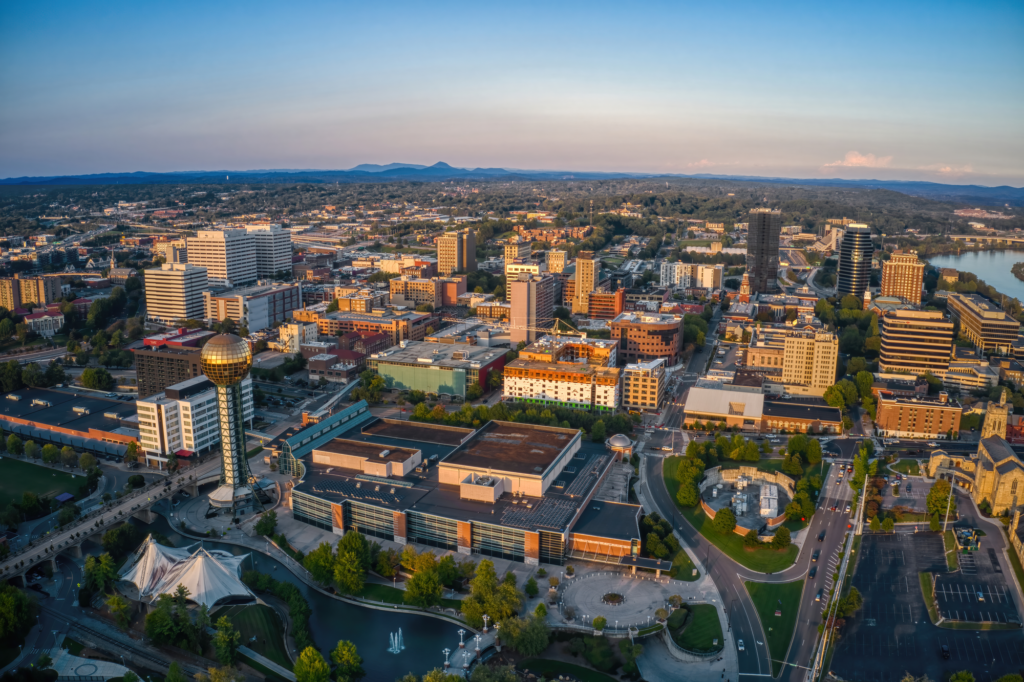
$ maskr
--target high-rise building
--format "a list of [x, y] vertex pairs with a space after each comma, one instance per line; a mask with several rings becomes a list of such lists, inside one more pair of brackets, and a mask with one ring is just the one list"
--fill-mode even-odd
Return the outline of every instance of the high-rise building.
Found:
[[907, 372], [916, 376], [928, 371], [941, 378], [949, 367], [954, 340], [954, 323], [945, 319], [942, 311], [889, 310], [881, 317], [881, 346], [879, 362], [880, 370], [884, 372]]
[[389, 280], [389, 287], [392, 304], [414, 308], [419, 305], [428, 305], [435, 309], [440, 308], [442, 303], [442, 290], [441, 281], [436, 278], [427, 279], [404, 276], [400, 276]]
[[510, 321], [510, 340], [514, 345], [522, 341], [531, 343], [547, 332], [541, 330], [550, 329], [554, 323], [553, 317], [555, 300], [555, 280], [553, 276], [543, 273], [535, 275], [520, 273], [518, 278], [509, 282], [511, 312]]
[[242, 384], [247, 377], [252, 365], [252, 354], [248, 344], [236, 335], [221, 334], [210, 339], [202, 349], [201, 362], [204, 375], [216, 388], [216, 401], [217, 411], [213, 414], [219, 423], [222, 455], [222, 467], [219, 486], [209, 496], [210, 507], [224, 509], [234, 517], [246, 510], [251, 510], [258, 499], [255, 487], [255, 479], [249, 470], [246, 447], [245, 415], [245, 402]]
[[207, 269], [187, 263], [165, 263], [158, 269], [149, 269], [144, 271], [144, 275], [147, 315], [148, 319], [160, 323], [169, 324], [181, 319], [202, 319], [204, 315], [203, 291], [208, 287]]
[[277, 282], [269, 284], [236, 288], [215, 293], [208, 291], [202, 292], [206, 319], [220, 321], [230, 318], [240, 326], [246, 326], [251, 333], [270, 327], [276, 322], [283, 322], [291, 317], [292, 312], [302, 307], [302, 285], [298, 283], [286, 283]]
[[840, 246], [838, 263], [837, 294], [840, 298], [847, 295], [852, 295], [862, 299], [870, 284], [871, 267], [873, 251], [870, 229], [867, 225], [855, 223], [848, 225]]
[[506, 264], [521, 258], [529, 258], [532, 251], [531, 242], [507, 242], [504, 246], [504, 259]]
[[947, 304], [952, 320], [959, 324], [959, 333], [984, 351], [993, 351], [1005, 354], [1010, 352], [1020, 330], [1020, 323], [988, 300], [976, 294], [951, 293], [948, 297]]
[[290, 277], [292, 273], [292, 234], [277, 224], [270, 225], [248, 225], [245, 230], [253, 237], [256, 260], [257, 278], [274, 278], [280, 273]]
[[145, 398], [160, 392], [166, 387], [200, 376], [201, 372], [199, 348], [165, 346], [156, 348], [145, 346], [132, 350], [135, 361], [139, 398]]
[[562, 273], [565, 267], [567, 254], [565, 251], [551, 250], [546, 252], [545, 257], [545, 261], [548, 271], [554, 274], [558, 274]]
[[[663, 262], [660, 267], [660, 278], [659, 283], [664, 287], [689, 286], [688, 278], [685, 273], [687, 272], [687, 264], [683, 263], [675, 263]], [[682, 281], [685, 277], [686, 281]]]
[[838, 358], [838, 339], [834, 333], [816, 330], [781, 327], [756, 329], [752, 335], [746, 355], [746, 366], [771, 379], [781, 382], [792, 393], [804, 395], [823, 395], [826, 388], [834, 384]]
[[476, 253], [476, 233], [471, 227], [459, 231], [447, 232], [437, 239], [437, 266], [438, 274], [446, 276], [456, 272], [467, 273], [477, 270]]
[[572, 313], [589, 314], [589, 296], [596, 288], [600, 275], [600, 262], [592, 251], [580, 251], [576, 259], [575, 266], [575, 283], [574, 296], [572, 304]]
[[518, 358], [504, 368], [503, 398], [516, 402], [608, 412], [613, 412], [620, 406], [621, 388], [620, 370], [616, 366], [617, 341], [546, 335], [540, 338], [522, 350]]
[[937, 396], [896, 397], [891, 391], [881, 390], [878, 394], [875, 428], [880, 435], [888, 437], [926, 439], [943, 439], [959, 432], [963, 408], [957, 401], [950, 399], [944, 390]]
[[767, 208], [756, 208], [749, 211], [746, 268], [750, 276], [751, 292], [756, 293], [773, 293], [778, 291], [779, 245], [782, 223], [781, 211]]
[[634, 410], [648, 410], [652, 411], [660, 409], [666, 397], [667, 385], [665, 368], [667, 363], [663, 357], [655, 360], [626, 365], [623, 371], [623, 408]]
[[664, 358], [670, 366], [677, 364], [682, 350], [683, 334], [683, 317], [679, 315], [668, 315], [649, 313], [623, 312], [610, 322], [611, 339], [619, 341], [619, 357], [627, 362], [636, 362]]
[[17, 274], [12, 278], [6, 278], [0, 279], [0, 305], [8, 310], [23, 308], [42, 307], [57, 300], [61, 295], [61, 279], [57, 277], [22, 277]]
[[188, 263], [187, 256], [186, 240], [182, 239], [180, 240], [161, 242], [157, 243], [154, 247], [158, 255], [164, 258], [166, 263]]
[[689, 286], [710, 289], [720, 289], [722, 286], [724, 269], [722, 264], [716, 265], [698, 265], [696, 269], [696, 276]]
[[246, 229], [229, 229], [225, 230], [200, 230], [195, 237], [187, 238], [187, 248], [188, 262], [198, 267], [206, 268], [209, 282], [227, 286], [240, 286], [254, 283], [257, 279], [257, 259], [253, 236]]
[[921, 305], [922, 295], [923, 275], [925, 264], [918, 259], [916, 251], [897, 251], [883, 265], [882, 271], [881, 296], [896, 296], [916, 305]]

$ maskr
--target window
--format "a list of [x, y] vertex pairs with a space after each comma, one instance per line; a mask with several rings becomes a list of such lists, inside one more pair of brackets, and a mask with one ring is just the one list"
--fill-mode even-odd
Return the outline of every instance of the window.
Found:
[[1013, 495], [1017, 495], [1017, 490], [1018, 482], [1019, 481], [1015, 480], [1012, 482], [1011, 489], [1011, 494]]

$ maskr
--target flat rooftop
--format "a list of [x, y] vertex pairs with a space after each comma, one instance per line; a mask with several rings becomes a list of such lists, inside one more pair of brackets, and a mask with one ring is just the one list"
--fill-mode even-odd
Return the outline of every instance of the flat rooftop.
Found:
[[642, 508], [638, 505], [594, 500], [589, 503], [572, 529], [572, 533], [629, 541], [640, 538], [639, 523], [639, 516]]
[[484, 366], [505, 355], [506, 350], [481, 346], [408, 341], [404, 347], [394, 347], [371, 356], [379, 362], [469, 369]]
[[[374, 461], [403, 462], [415, 455], [419, 450], [415, 449], [391, 446], [385, 446], [363, 441], [350, 440], [341, 438], [336, 438], [316, 448], [313, 452], [326, 452], [358, 457]], [[384, 456], [379, 456], [385, 452], [389, 453]]]
[[491, 421], [483, 427], [467, 442], [452, 452], [442, 464], [536, 476], [541, 476], [557, 458], [579, 432], [575, 430], [495, 421]]
[[366, 436], [431, 443], [439, 445], [447, 445], [453, 448], [458, 446], [473, 433], [473, 429], [467, 429], [400, 420], [378, 419], [362, 427], [361, 433]]

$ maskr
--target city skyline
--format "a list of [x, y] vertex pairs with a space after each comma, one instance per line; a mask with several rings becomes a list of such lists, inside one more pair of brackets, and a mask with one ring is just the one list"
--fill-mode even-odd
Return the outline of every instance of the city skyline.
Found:
[[12, 5], [0, 10], [0, 86], [6, 95], [0, 118], [0, 177], [146, 171], [282, 168], [345, 169], [363, 163], [407, 163], [553, 170], [931, 181], [951, 184], [1024, 185], [1024, 95], [1011, 85], [1024, 77], [1023, 8], [1009, 3], [833, 7], [797, 4], [767, 8], [750, 4], [727, 12], [710, 6], [648, 3], [623, 12], [619, 7], [517, 5], [498, 9], [464, 5], [369, 7], [312, 3], [288, 9], [267, 5], [141, 7], [119, 2], [84, 8], [60, 2], [57, 6]]

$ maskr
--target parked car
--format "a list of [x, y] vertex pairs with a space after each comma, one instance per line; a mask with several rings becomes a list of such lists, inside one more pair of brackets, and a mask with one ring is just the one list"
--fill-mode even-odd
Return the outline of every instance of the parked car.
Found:
[[950, 659], [950, 650], [948, 645], [943, 644], [940, 648], [942, 658], [946, 660]]
[[846, 513], [850, 513], [852, 509], [851, 505], [847, 503], [845, 511]]

